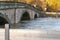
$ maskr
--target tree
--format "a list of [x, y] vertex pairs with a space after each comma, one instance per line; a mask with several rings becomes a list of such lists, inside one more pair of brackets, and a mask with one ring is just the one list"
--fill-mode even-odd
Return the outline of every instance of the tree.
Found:
[[39, 9], [43, 10], [42, 7], [42, 2], [39, 0], [33, 0], [28, 4], [30, 4], [35, 7]]
[[47, 0], [45, 1], [49, 3], [48, 4], [52, 9], [50, 10], [55, 11], [57, 11], [59, 8], [60, 3], [59, 5], [60, 1], [60, 0]]
[[47, 8], [46, 6], [47, 10], [46, 11], [50, 12], [54, 9], [52, 7], [47, 4]]
[[18, 0], [18, 2], [21, 2], [26, 3], [26, 1], [24, 0]]

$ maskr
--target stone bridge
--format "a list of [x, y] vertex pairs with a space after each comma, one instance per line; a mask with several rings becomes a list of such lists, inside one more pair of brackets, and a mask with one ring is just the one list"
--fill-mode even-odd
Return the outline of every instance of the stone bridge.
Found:
[[44, 14], [41, 13], [41, 10], [39, 10], [32, 6], [28, 4], [24, 3], [15, 3], [11, 2], [11, 3], [0, 2], [0, 6], [1, 4], [0, 9], [0, 24], [4, 24], [7, 23], [11, 24], [18, 23], [23, 20], [30, 20], [34, 19], [38, 17], [41, 17], [39, 16]]

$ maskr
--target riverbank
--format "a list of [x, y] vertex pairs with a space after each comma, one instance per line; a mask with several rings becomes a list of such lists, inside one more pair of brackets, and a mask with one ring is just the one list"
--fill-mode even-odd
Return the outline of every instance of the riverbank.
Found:
[[59, 19], [60, 15], [60, 12], [46, 12], [45, 15], [47, 17], [56, 17], [54, 18], [58, 17]]

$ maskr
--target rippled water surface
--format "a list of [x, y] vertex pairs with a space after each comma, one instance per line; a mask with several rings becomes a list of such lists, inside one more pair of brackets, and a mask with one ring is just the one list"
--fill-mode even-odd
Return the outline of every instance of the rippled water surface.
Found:
[[29, 21], [22, 21], [24, 25], [25, 26], [21, 28], [23, 29], [29, 29], [42, 30], [60, 30], [60, 18], [37, 18], [37, 19]]

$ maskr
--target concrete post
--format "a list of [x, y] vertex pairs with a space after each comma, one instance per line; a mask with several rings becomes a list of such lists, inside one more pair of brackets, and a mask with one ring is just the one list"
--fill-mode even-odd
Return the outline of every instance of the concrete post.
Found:
[[9, 24], [5, 24], [5, 40], [9, 40]]

